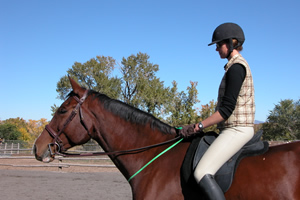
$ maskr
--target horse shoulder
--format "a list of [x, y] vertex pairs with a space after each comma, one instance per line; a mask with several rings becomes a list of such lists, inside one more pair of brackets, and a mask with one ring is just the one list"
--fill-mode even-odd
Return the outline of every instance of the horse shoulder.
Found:
[[189, 145], [188, 143], [179, 143], [178, 145], [167, 152], [160, 157], [156, 160], [150, 165], [141, 172], [141, 176], [136, 177], [135, 183], [132, 186], [133, 193], [134, 199], [156, 199], [158, 200], [162, 199], [167, 200], [167, 199], [178, 200], [183, 200], [184, 198], [182, 193], [180, 177], [180, 169], [186, 152]]

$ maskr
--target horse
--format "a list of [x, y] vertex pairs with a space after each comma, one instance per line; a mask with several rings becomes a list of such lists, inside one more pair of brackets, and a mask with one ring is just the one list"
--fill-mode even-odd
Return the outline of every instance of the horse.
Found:
[[[35, 141], [34, 148], [34, 153], [37, 160], [45, 162], [50, 162], [54, 160], [56, 154], [63, 154], [71, 147], [84, 144], [92, 138], [100, 145], [130, 184], [132, 192], [132, 199], [137, 200], [145, 199], [166, 200], [201, 199], [201, 196], [194, 195], [191, 189], [188, 194], [182, 189], [187, 186], [182, 184], [180, 170], [191, 141], [178, 139], [175, 128], [159, 120], [152, 115], [117, 100], [112, 99], [103, 94], [83, 88], [71, 78], [69, 78], [73, 90], [69, 94], [67, 99], [58, 109], [50, 122]], [[237, 168], [234, 179], [230, 188], [225, 194], [226, 199], [241, 199], [246, 200], [261, 199], [300, 199], [300, 142], [294, 142], [288, 144], [271, 146], [267, 152], [261, 155], [243, 158]]]

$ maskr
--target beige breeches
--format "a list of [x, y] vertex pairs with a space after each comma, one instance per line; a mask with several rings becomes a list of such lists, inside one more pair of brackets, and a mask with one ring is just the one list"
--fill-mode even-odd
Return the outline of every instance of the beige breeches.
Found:
[[204, 175], [209, 174], [214, 175], [225, 162], [226, 162], [246, 144], [254, 135], [254, 131], [253, 127], [234, 127], [230, 128], [226, 128], [220, 132], [220, 134], [207, 150], [199, 162], [194, 172], [194, 176], [198, 184]]

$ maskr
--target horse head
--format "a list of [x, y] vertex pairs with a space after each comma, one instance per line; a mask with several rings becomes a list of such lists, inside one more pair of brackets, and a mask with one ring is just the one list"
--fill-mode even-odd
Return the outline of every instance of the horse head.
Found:
[[49, 162], [53, 161], [56, 153], [63, 153], [68, 149], [74, 146], [83, 144], [90, 140], [92, 136], [93, 128], [93, 116], [88, 108], [89, 104], [87, 100], [88, 96], [88, 90], [80, 87], [74, 80], [69, 77], [70, 81], [73, 91], [69, 94], [67, 99], [59, 108], [55, 113], [49, 124], [45, 128], [38, 138], [36, 140], [34, 146], [34, 150], [35, 156], [37, 160], [45, 162]]

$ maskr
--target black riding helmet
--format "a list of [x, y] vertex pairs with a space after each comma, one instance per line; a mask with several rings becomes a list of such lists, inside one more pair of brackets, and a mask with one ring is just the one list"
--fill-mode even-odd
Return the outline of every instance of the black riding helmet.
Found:
[[[229, 56], [232, 51], [240, 46], [244, 43], [245, 39], [244, 33], [241, 27], [238, 25], [234, 23], [226, 23], [219, 25], [215, 30], [212, 37], [212, 42], [207, 46], [226, 40], [228, 40], [229, 44], [229, 53], [227, 57]], [[238, 42], [238, 44], [237, 45], [233, 47], [232, 40], [232, 39], [236, 39]]]

